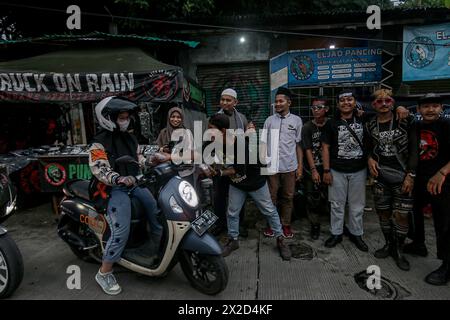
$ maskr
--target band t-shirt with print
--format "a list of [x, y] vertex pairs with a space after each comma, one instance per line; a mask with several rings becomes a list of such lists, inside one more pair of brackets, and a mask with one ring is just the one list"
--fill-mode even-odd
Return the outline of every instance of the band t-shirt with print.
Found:
[[[318, 168], [323, 165], [322, 158], [321, 136], [323, 131], [324, 126], [319, 127], [311, 120], [304, 125], [302, 129], [302, 140], [301, 138], [302, 148], [305, 150], [310, 149], [312, 153], [313, 157], [314, 165]], [[306, 169], [310, 169], [308, 161], [306, 159], [306, 154], [305, 156], [304, 165]]]
[[356, 134], [360, 142], [363, 143], [363, 123], [361, 118], [357, 117], [352, 117], [354, 118], [346, 120], [340, 119], [332, 119], [328, 120], [324, 127], [323, 133], [321, 137], [322, 142], [330, 145], [330, 167], [337, 171], [348, 173], [356, 172], [366, 168], [366, 160], [364, 152], [359, 143], [346, 127], [345, 120]]
[[[438, 171], [450, 161], [450, 119], [439, 118], [438, 120], [431, 123], [424, 123], [422, 120], [417, 123], [420, 138], [419, 149], [419, 162], [417, 172], [417, 176], [423, 179], [427, 180], [437, 173]], [[450, 183], [450, 182], [447, 178], [445, 183]]]
[[394, 120], [392, 130], [391, 127], [391, 122], [379, 123], [379, 142], [378, 147], [379, 163], [389, 167], [397, 169], [401, 171], [404, 170], [397, 158], [396, 153], [397, 152], [393, 141], [397, 136], [402, 134], [397, 127], [397, 121]]

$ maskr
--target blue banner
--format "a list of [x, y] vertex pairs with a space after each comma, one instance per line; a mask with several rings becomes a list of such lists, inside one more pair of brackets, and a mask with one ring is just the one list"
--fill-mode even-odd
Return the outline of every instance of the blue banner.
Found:
[[382, 49], [376, 48], [342, 48], [340, 49], [329, 49], [298, 51], [290, 51], [271, 60], [271, 73], [274, 74], [279, 71], [284, 67], [287, 72], [288, 87], [294, 87], [327, 84], [354, 82], [377, 82], [381, 80], [382, 74]]
[[403, 34], [403, 81], [432, 80], [450, 78], [450, 23], [416, 27], [404, 27]]

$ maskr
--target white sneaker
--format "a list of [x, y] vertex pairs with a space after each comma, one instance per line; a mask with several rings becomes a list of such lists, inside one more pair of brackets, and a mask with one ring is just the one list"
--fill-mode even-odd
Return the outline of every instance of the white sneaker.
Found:
[[95, 279], [105, 293], [109, 295], [118, 295], [122, 290], [122, 289], [117, 282], [116, 278], [115, 277], [112, 272], [113, 271], [104, 274], [99, 271], [101, 270], [99, 270], [95, 277]]

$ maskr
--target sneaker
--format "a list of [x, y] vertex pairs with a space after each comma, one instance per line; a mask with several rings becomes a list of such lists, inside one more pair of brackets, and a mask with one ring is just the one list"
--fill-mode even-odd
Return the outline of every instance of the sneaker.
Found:
[[284, 225], [283, 227], [282, 225], [283, 232], [283, 236], [286, 238], [293, 238], [294, 236], [294, 234], [293, 233], [290, 225]]
[[430, 273], [425, 279], [426, 282], [432, 285], [446, 285], [450, 278], [449, 263], [447, 262], [443, 262], [441, 266], [436, 270]]
[[353, 242], [358, 249], [364, 252], [368, 252], [368, 248], [367, 244], [363, 241], [362, 236], [359, 236], [351, 235], [349, 238], [351, 242]]
[[267, 227], [263, 232], [264, 236], [269, 237], [274, 237], [275, 235], [273, 231], [270, 227]]
[[279, 236], [277, 239], [277, 246], [279, 250], [282, 260], [289, 261], [291, 258], [292, 254], [290, 249], [284, 242], [283, 236]]
[[105, 293], [109, 295], [118, 295], [122, 290], [122, 289], [117, 282], [115, 277], [112, 272], [113, 271], [104, 274], [99, 271], [101, 270], [99, 270], [95, 277], [96, 282], [97, 282]]
[[239, 241], [230, 238], [226, 244], [225, 245], [222, 254], [223, 257], [226, 257], [230, 255], [232, 251], [233, 251], [239, 248]]
[[335, 247], [338, 243], [342, 242], [342, 235], [331, 235], [325, 242], [325, 247], [330, 248], [331, 248]]

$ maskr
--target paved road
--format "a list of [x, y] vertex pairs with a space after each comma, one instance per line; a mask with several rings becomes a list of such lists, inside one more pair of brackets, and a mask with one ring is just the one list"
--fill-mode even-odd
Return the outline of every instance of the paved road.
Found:
[[[249, 238], [241, 242], [241, 248], [225, 259], [230, 272], [228, 285], [224, 292], [214, 297], [205, 296], [191, 287], [178, 265], [165, 279], [150, 278], [117, 268], [117, 275], [124, 292], [118, 297], [105, 296], [94, 280], [98, 265], [80, 262], [56, 234], [55, 229], [56, 225], [55, 218], [49, 204], [17, 213], [5, 223], [23, 253], [25, 267], [24, 281], [11, 299], [140, 299], [185, 300], [189, 299], [248, 300], [266, 299], [271, 300], [285, 299], [289, 300], [308, 299], [450, 299], [449, 285], [442, 287], [434, 287], [426, 284], [423, 280], [426, 274], [438, 266], [440, 262], [435, 259], [434, 236], [431, 221], [427, 221], [427, 244], [432, 253], [428, 258], [409, 257], [412, 267], [410, 272], [399, 271], [392, 259], [378, 260], [373, 257], [373, 252], [383, 244], [375, 213], [367, 213], [365, 221], [365, 237], [370, 249], [369, 253], [359, 252], [347, 238], [334, 249], [327, 249], [322, 245], [329, 232], [323, 232], [321, 238], [314, 242], [309, 239], [306, 221], [296, 221], [293, 226], [297, 236], [289, 242], [293, 245], [309, 245], [314, 256], [285, 262], [281, 261], [276, 250], [274, 239], [266, 239], [255, 229], [251, 230]], [[355, 281], [355, 275], [374, 263], [380, 266], [382, 278], [386, 280], [382, 290], [375, 295], [361, 289]], [[81, 269], [81, 290], [67, 290], [66, 281], [68, 277], [66, 270], [69, 265], [79, 265]], [[255, 228], [263, 227], [260, 220]], [[299, 254], [303, 254], [308, 251], [300, 250]]]

